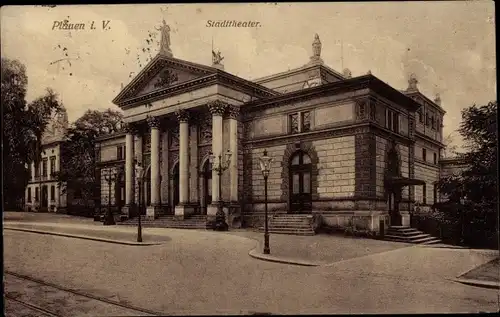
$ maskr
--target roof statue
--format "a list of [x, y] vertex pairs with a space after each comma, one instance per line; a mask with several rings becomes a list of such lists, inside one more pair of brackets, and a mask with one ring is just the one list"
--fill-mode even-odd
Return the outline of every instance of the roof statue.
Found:
[[367, 75], [372, 75], [372, 74], [371, 70], [368, 70]]
[[343, 71], [343, 73], [344, 77], [348, 79], [351, 78], [352, 78], [352, 72], [347, 68], [346, 67]]
[[318, 62], [322, 63], [321, 54], [322, 44], [321, 42], [318, 34], [315, 34], [314, 40], [312, 44], [313, 55], [310, 58], [312, 62]]
[[409, 87], [408, 85], [407, 91], [418, 91], [418, 86], [417, 88], [418, 81], [417, 77], [415, 73], [411, 73], [408, 81]]
[[121, 86], [121, 90], [125, 89], [124, 88], [124, 85], [122, 81]]
[[170, 47], [171, 43], [170, 38], [170, 29], [169, 25], [167, 25], [165, 20], [163, 18], [163, 24], [160, 28], [156, 28], [156, 30], [161, 31], [161, 34], [160, 49], [159, 53], [165, 55], [172, 57], [173, 55]]
[[212, 66], [219, 69], [223, 70], [224, 66], [222, 63], [222, 62], [224, 58], [219, 50], [217, 53], [213, 50], [212, 51]]
[[439, 93], [437, 93], [435, 97], [434, 101], [437, 105], [441, 106], [441, 98]]

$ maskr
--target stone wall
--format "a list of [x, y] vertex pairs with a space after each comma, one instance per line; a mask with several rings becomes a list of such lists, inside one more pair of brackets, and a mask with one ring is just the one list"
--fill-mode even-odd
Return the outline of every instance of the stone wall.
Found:
[[388, 143], [386, 139], [378, 136], [376, 136], [376, 197], [384, 197], [385, 195], [384, 182], [384, 178], [386, 166], [386, 159], [387, 145]]

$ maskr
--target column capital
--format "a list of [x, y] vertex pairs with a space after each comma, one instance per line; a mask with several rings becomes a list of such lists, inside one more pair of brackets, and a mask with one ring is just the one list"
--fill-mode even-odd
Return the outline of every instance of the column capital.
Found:
[[233, 119], [238, 119], [238, 118], [240, 114], [240, 107], [232, 105], [231, 105], [227, 107], [227, 114], [228, 118]]
[[179, 122], [188, 122], [190, 117], [189, 112], [186, 110], [181, 110], [183, 109], [175, 111], [175, 115], [176, 115]]
[[134, 125], [130, 123], [123, 123], [122, 127], [123, 131], [124, 131], [128, 134], [134, 134], [136, 129]]
[[148, 116], [147, 119], [148, 127], [149, 125], [150, 129], [158, 129], [160, 126], [160, 121], [158, 117], [154, 116]]
[[209, 110], [213, 116], [221, 116], [225, 113], [226, 109], [228, 106], [228, 104], [224, 102], [219, 100], [214, 100], [216, 101], [209, 102], [207, 105], [209, 109]]

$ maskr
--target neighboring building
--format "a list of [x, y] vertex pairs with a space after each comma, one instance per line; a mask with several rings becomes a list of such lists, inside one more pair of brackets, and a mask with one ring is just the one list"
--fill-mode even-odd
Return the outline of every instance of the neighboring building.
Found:
[[[390, 202], [387, 179], [391, 175], [418, 185], [404, 188], [400, 208], [403, 224], [409, 224], [408, 212], [414, 208], [414, 200], [430, 207], [436, 196], [434, 182], [439, 179], [442, 144], [442, 123], [445, 112], [441, 107], [439, 97], [432, 101], [419, 92], [415, 75], [410, 76], [408, 89], [401, 93], [371, 74], [353, 78], [347, 69], [340, 73], [325, 65], [321, 58], [321, 43], [317, 34], [312, 44], [313, 54], [307, 65], [281, 73], [251, 81], [233, 75], [223, 70], [220, 54], [215, 54], [212, 67], [174, 58], [165, 39], [160, 52], [112, 101], [123, 110], [127, 125], [125, 133], [101, 138], [98, 145], [101, 195], [101, 206], [108, 202], [108, 183], [101, 174], [110, 169], [117, 171], [118, 181], [111, 184], [111, 204], [128, 216], [139, 198], [135, 161], [141, 163], [145, 171], [144, 193], [148, 216], [155, 217], [160, 214], [172, 214], [182, 219], [193, 214], [206, 214], [209, 218], [215, 215], [217, 202], [222, 199], [231, 224], [233, 219], [240, 219], [248, 226], [256, 226], [262, 223], [264, 207], [264, 180], [258, 163], [265, 149], [274, 160], [268, 180], [268, 204], [270, 213], [306, 213], [320, 215], [324, 224], [343, 227], [353, 218], [357, 226], [369, 230], [378, 230], [380, 220], [390, 222], [388, 212]], [[232, 155], [229, 166], [222, 176], [219, 198], [219, 179], [209, 160], [209, 152], [223, 156], [228, 150]]]
[[41, 148], [41, 160], [38, 166], [33, 163], [29, 164], [29, 175], [31, 175], [25, 191], [25, 210], [30, 211], [38, 211], [65, 212], [67, 205], [67, 196], [57, 182], [54, 174], [62, 169], [61, 160], [61, 154], [64, 150], [65, 140], [64, 141], [65, 133], [68, 127], [68, 119], [66, 110], [53, 117], [42, 137]]

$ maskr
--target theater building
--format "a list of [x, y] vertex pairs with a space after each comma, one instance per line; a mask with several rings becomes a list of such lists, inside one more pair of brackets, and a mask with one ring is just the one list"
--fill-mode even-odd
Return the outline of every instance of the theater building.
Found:
[[[397, 90], [370, 73], [354, 78], [348, 69], [338, 72], [327, 66], [321, 58], [321, 42], [319, 36], [314, 37], [311, 57], [303, 66], [252, 81], [238, 77], [224, 70], [221, 55], [214, 54], [213, 66], [201, 65], [174, 57], [164, 30], [160, 52], [112, 101], [123, 110], [127, 129], [122, 133], [101, 138], [98, 142], [101, 204], [111, 199], [110, 204], [117, 205], [123, 215], [133, 216], [133, 207], [138, 201], [138, 191], [144, 193], [145, 215], [154, 218], [168, 213], [180, 220], [196, 215], [214, 216], [217, 208], [216, 203], [222, 200], [231, 226], [256, 226], [262, 223], [264, 207], [264, 179], [259, 166], [259, 159], [265, 150], [273, 159], [268, 180], [268, 207], [271, 214], [310, 214], [326, 225], [342, 227], [353, 220], [359, 228], [376, 231], [382, 219], [388, 227], [396, 221], [403, 225], [409, 225], [409, 212], [417, 201], [426, 208], [438, 197], [434, 183], [439, 179], [442, 144], [442, 125], [444, 113], [439, 97], [432, 101], [419, 92], [417, 78], [411, 74], [407, 90]], [[225, 159], [228, 151], [231, 155], [221, 179], [212, 165], [218, 165], [218, 155]], [[136, 161], [145, 169], [144, 184], [139, 190]], [[117, 177], [112, 183], [104, 178], [110, 168]], [[399, 220], [391, 219], [391, 213], [399, 208]], [[216, 156], [212, 164], [209, 159], [210, 152]], [[394, 188], [403, 189], [400, 196]]]

